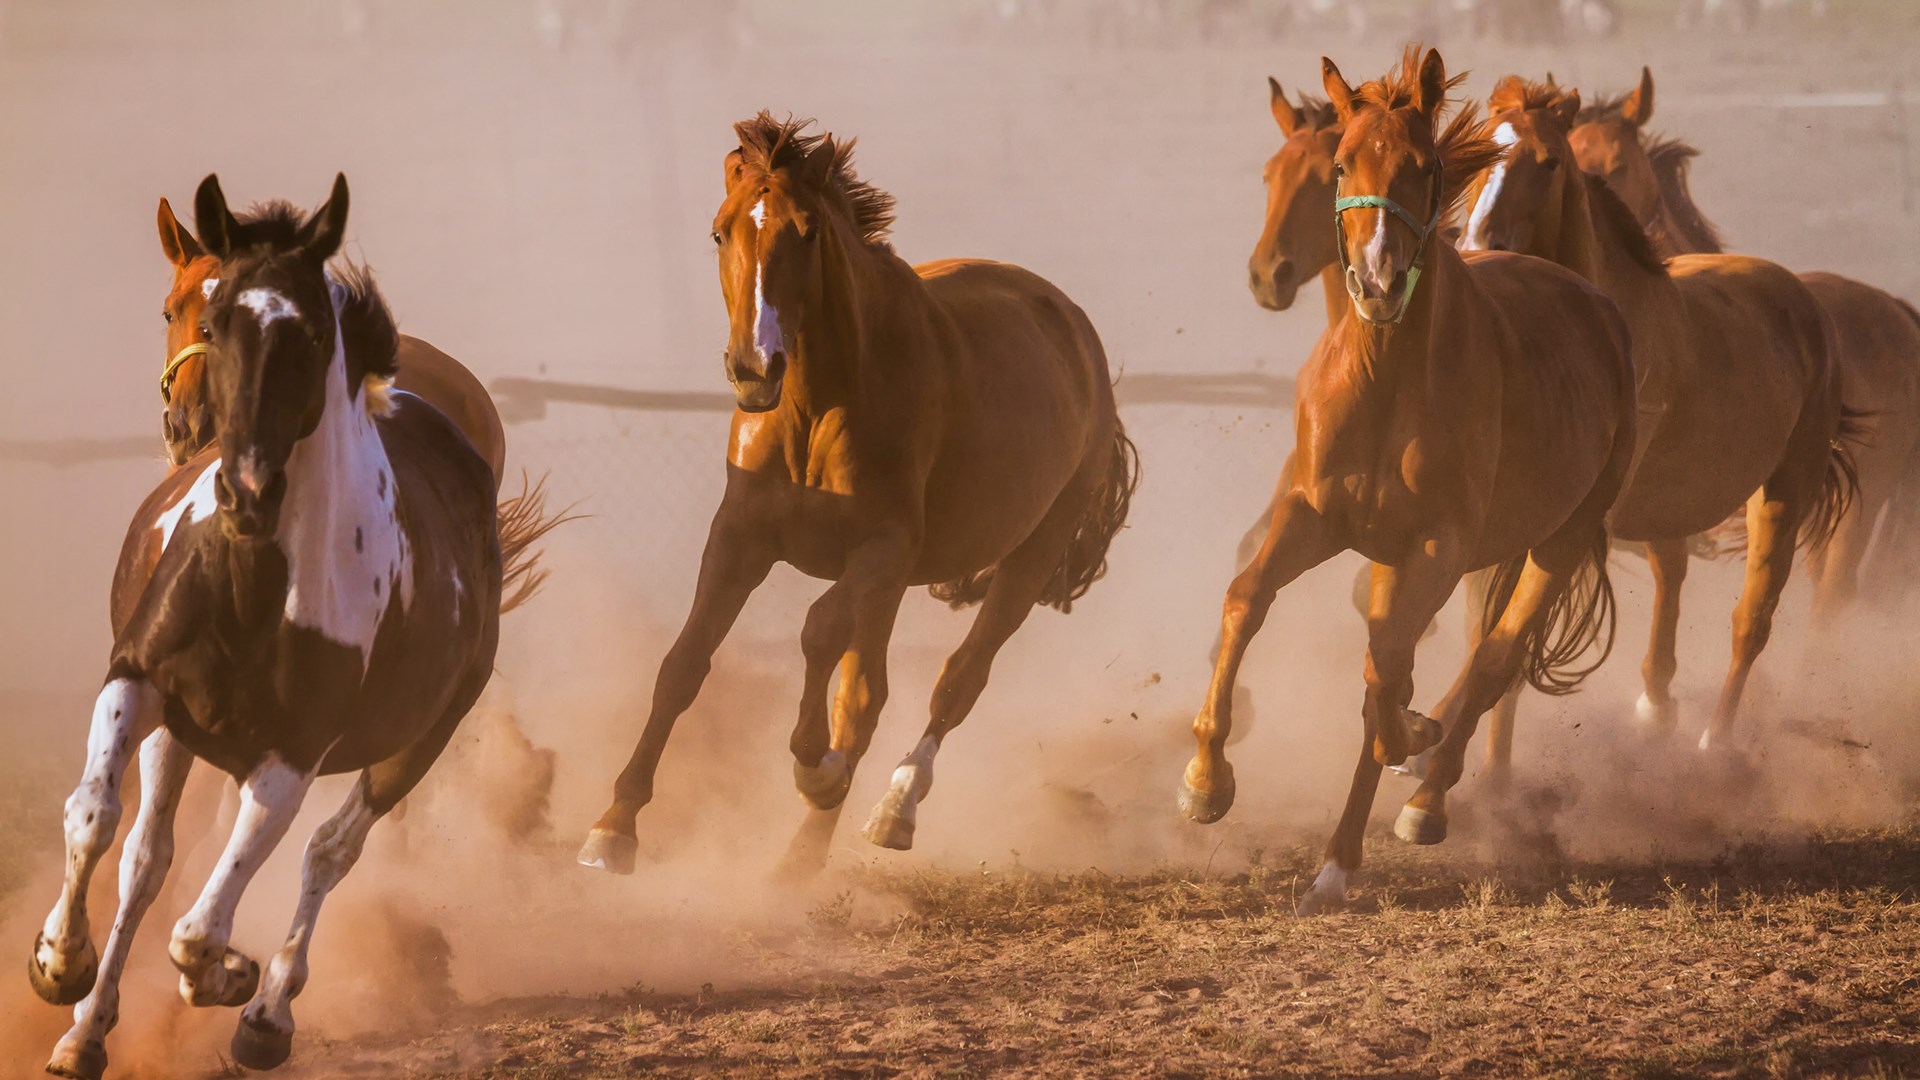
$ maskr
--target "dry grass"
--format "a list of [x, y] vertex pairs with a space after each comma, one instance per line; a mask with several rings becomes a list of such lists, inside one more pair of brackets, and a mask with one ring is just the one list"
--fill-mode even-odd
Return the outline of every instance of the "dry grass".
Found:
[[[295, 1061], [304, 1071], [504, 1078], [625, 1076], [644, 1069], [703, 1075], [1368, 1075], [1887, 1076], [1920, 1072], [1920, 828], [1743, 847], [1708, 862], [1501, 867], [1376, 841], [1365, 892], [1349, 913], [1305, 921], [1290, 914], [1318, 859], [1308, 850], [1260, 858], [1249, 872], [1219, 877], [1178, 870], [1118, 879], [1095, 871], [1059, 876], [1015, 872], [854, 874], [798, 936], [744, 942], [767, 975], [758, 989], [506, 1002], [464, 1010], [433, 1038], [383, 1046], [307, 1044]], [[891, 898], [896, 915], [863, 926], [851, 897], [865, 893]]]

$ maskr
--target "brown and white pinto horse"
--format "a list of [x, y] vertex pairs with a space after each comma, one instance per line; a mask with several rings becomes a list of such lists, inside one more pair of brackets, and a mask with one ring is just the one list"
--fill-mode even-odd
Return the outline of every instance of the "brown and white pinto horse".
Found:
[[[117, 1019], [120, 978], [139, 923], [169, 870], [174, 816], [191, 762], [200, 757], [241, 780], [241, 809], [228, 845], [199, 900], [174, 928], [170, 949], [190, 1004], [246, 1006], [232, 1044], [235, 1060], [254, 1069], [278, 1066], [292, 1048], [291, 1002], [307, 979], [307, 952], [323, 900], [356, 861], [371, 825], [419, 781], [489, 680], [495, 650], [503, 574], [491, 472], [458, 427], [415, 396], [390, 390], [397, 336], [385, 304], [364, 271], [326, 269], [344, 234], [349, 194], [341, 176], [327, 202], [307, 217], [278, 203], [236, 220], [211, 175], [196, 196], [203, 243], [223, 266], [202, 318], [209, 331], [205, 391], [218, 439], [163, 481], [133, 517], [112, 588], [114, 644], [89, 736], [85, 773], [66, 806], [66, 885], [33, 948], [28, 974], [44, 999], [79, 1006], [48, 1067], [57, 1074], [97, 1079], [106, 1070], [105, 1038]], [[316, 832], [307, 849], [302, 889], [290, 936], [264, 969], [228, 944], [240, 895], [290, 826], [315, 775], [358, 770], [362, 774], [345, 806]], [[89, 878], [118, 831], [122, 776], [136, 748], [141, 758], [141, 806], [122, 858], [120, 908], [97, 964], [84, 904]]]
[[[205, 356], [209, 348], [200, 315], [218, 282], [219, 260], [206, 253], [193, 234], [180, 223], [164, 196], [159, 201], [158, 226], [161, 245], [175, 273], [164, 306], [167, 362], [159, 382], [163, 404], [163, 435], [171, 462], [178, 467], [215, 439], [210, 403], [205, 392]], [[394, 388], [413, 394], [454, 421], [488, 463], [498, 489], [505, 479], [506, 433], [496, 405], [481, 381], [463, 364], [424, 340], [400, 333]], [[530, 600], [545, 578], [536, 542], [571, 517], [546, 513], [543, 483], [525, 484], [520, 493], [499, 502], [500, 531], [506, 570], [504, 613]]]
[[[1920, 313], [1910, 304], [1878, 288], [1836, 274], [1813, 272], [1798, 275], [1824, 310], [1833, 329], [1834, 358], [1842, 373], [1844, 397], [1859, 423], [1860, 435], [1853, 442], [1859, 477], [1859, 498], [1842, 518], [1830, 544], [1809, 552], [1816, 618], [1831, 619], [1859, 594], [1864, 565], [1879, 580], [1905, 589], [1920, 566]], [[1593, 103], [1581, 111], [1569, 139], [1581, 169], [1603, 177], [1642, 222], [1662, 256], [1724, 251], [1720, 235], [1692, 199], [1686, 171], [1697, 150], [1680, 140], [1657, 137], [1645, 128], [1653, 112], [1654, 86], [1650, 70], [1643, 68], [1639, 84], [1628, 94]], [[1875, 545], [1875, 529], [1884, 516], [1887, 522]]]
[[[1446, 834], [1445, 793], [1459, 777], [1461, 753], [1479, 718], [1519, 678], [1564, 693], [1585, 674], [1572, 664], [1610, 630], [1605, 515], [1627, 478], [1634, 442], [1634, 376], [1625, 326], [1615, 306], [1579, 276], [1539, 260], [1505, 254], [1462, 255], [1438, 240], [1438, 227], [1459, 194], [1458, 180], [1497, 158], [1499, 147], [1474, 134], [1470, 108], [1438, 130], [1448, 81], [1438, 52], [1409, 49], [1397, 72], [1354, 90], [1329, 60], [1323, 60], [1325, 88], [1345, 128], [1335, 156], [1341, 198], [1334, 203], [1348, 312], [1321, 340], [1297, 380], [1296, 447], [1283, 469], [1275, 512], [1261, 550], [1227, 592], [1213, 683], [1194, 723], [1198, 751], [1186, 771], [1180, 800], [1190, 818], [1210, 823], [1228, 811], [1236, 791], [1225, 754], [1237, 670], [1280, 587], [1342, 550], [1356, 549], [1373, 563], [1362, 743], [1347, 804], [1303, 914], [1342, 904], [1382, 768], [1440, 743], [1427, 783], [1401, 815], [1395, 831], [1418, 842], [1436, 842]], [[1501, 566], [1498, 617], [1437, 709], [1437, 722], [1410, 710], [1415, 644], [1465, 573], [1486, 566]]]
[[[983, 605], [965, 640], [948, 660], [933, 692], [930, 722], [867, 823], [865, 837], [886, 848], [909, 849], [940, 743], [975, 707], [997, 653], [1037, 603], [1065, 610], [1103, 574], [1109, 543], [1125, 519], [1137, 473], [1136, 456], [1117, 415], [1105, 353], [1087, 315], [1058, 289], [1025, 269], [983, 260], [947, 260], [910, 267], [886, 242], [893, 200], [852, 172], [851, 145], [763, 114], [734, 127], [740, 145], [724, 161], [725, 196], [711, 233], [731, 327], [724, 363], [738, 402], [728, 446], [728, 484], [712, 525], [687, 623], [662, 664], [644, 734], [579, 856], [582, 864], [630, 873], [636, 848], [635, 815], [651, 799], [656, 766], [673, 724], [695, 699], [714, 653], [750, 594], [778, 561], [833, 583], [810, 609], [802, 636], [806, 679], [791, 744], [797, 787], [816, 811], [795, 846], [798, 863], [818, 862], [888, 694], [885, 650], [906, 589], [928, 583], [942, 600]], [[827, 694], [836, 667], [840, 677], [830, 716]]]
[[[1814, 296], [1794, 275], [1773, 263], [1744, 256], [1694, 255], [1662, 264], [1638, 221], [1602, 179], [1581, 172], [1568, 137], [1580, 107], [1577, 93], [1509, 77], [1493, 91], [1485, 133], [1505, 148], [1505, 155], [1474, 180], [1463, 248], [1524, 251], [1572, 268], [1616, 300], [1631, 329], [1640, 384], [1641, 444], [1633, 477], [1611, 519], [1617, 537], [1645, 541], [1655, 583], [1654, 623], [1638, 716], [1664, 732], [1678, 724], [1672, 688], [1679, 595], [1689, 559], [1689, 537], [1712, 528], [1746, 504], [1747, 576], [1733, 616], [1733, 658], [1716, 710], [1700, 741], [1703, 748], [1730, 734], [1751, 668], [1765, 645], [1798, 545], [1826, 543], [1856, 490], [1851, 454], [1842, 436], [1841, 372], [1830, 356], [1827, 320]], [[1510, 736], [1489, 741], [1504, 749]]]

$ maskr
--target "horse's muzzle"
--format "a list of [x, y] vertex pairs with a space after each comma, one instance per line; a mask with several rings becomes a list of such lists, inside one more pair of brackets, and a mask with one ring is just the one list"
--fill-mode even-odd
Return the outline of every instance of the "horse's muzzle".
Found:
[[237, 469], [224, 463], [215, 478], [215, 495], [225, 529], [232, 537], [253, 538], [272, 534], [276, 529], [287, 486], [285, 470], [264, 468], [256, 460], [248, 459]]
[[1363, 321], [1375, 324], [1393, 323], [1400, 318], [1409, 299], [1408, 275], [1405, 270], [1396, 271], [1390, 284], [1383, 288], [1369, 275], [1362, 274], [1358, 267], [1348, 267], [1345, 277], [1346, 288], [1356, 312]]
[[1267, 267], [1262, 267], [1257, 256], [1249, 264], [1249, 288], [1255, 300], [1262, 308], [1273, 311], [1284, 311], [1290, 308], [1297, 295], [1299, 283], [1290, 260], [1282, 259]]
[[762, 413], [774, 409], [780, 402], [784, 375], [788, 366], [785, 352], [775, 352], [769, 359], [764, 371], [753, 371], [749, 365], [729, 365], [729, 378], [736, 396], [736, 403], [741, 412]]

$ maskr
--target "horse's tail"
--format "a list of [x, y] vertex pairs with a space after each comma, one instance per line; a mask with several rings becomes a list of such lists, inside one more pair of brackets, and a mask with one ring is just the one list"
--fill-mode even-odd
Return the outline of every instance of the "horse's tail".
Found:
[[[1562, 593], [1554, 600], [1545, 619], [1519, 643], [1523, 659], [1520, 677], [1542, 693], [1558, 696], [1570, 694], [1608, 658], [1614, 644], [1616, 625], [1615, 599], [1607, 567], [1609, 545], [1605, 530], [1596, 528], [1592, 542]], [[1490, 633], [1509, 604], [1527, 558], [1522, 555], [1496, 566], [1485, 578], [1481, 633]], [[1597, 646], [1599, 655], [1583, 667], [1573, 665]]]
[[1815, 503], [1801, 526], [1797, 547], [1818, 553], [1832, 540], [1846, 514], [1853, 506], [1859, 494], [1859, 480], [1855, 448], [1865, 444], [1870, 432], [1866, 420], [1874, 414], [1843, 405], [1838, 430], [1830, 443], [1825, 472]]
[[496, 515], [503, 565], [500, 611], [503, 615], [521, 606], [538, 593], [548, 574], [540, 565], [544, 551], [534, 545], [559, 525], [579, 518], [569, 509], [550, 514], [546, 508], [545, 474], [539, 481], [530, 483], [523, 471], [521, 493], [498, 502]]
[[[1139, 478], [1139, 459], [1137, 450], [1117, 417], [1105, 476], [1090, 501], [1062, 555], [1061, 562], [1039, 596], [1038, 603], [1066, 612], [1106, 571], [1106, 556], [1113, 537], [1125, 523]], [[994, 576], [995, 567], [991, 566], [952, 582], [931, 586], [930, 594], [957, 609], [983, 600]]]

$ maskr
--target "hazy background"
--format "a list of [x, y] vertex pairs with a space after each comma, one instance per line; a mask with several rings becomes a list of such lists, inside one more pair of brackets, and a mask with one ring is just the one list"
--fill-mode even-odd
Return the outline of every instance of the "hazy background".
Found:
[[[645, 389], [719, 391], [724, 319], [707, 238], [733, 122], [766, 107], [859, 139], [859, 172], [899, 198], [896, 248], [911, 261], [975, 254], [1020, 263], [1050, 278], [1086, 308], [1124, 373], [1293, 373], [1324, 318], [1313, 288], [1283, 316], [1257, 309], [1244, 282], [1264, 203], [1259, 167], [1277, 145], [1264, 76], [1315, 89], [1323, 51], [1357, 81], [1382, 71], [1427, 16], [1408, 3], [1374, 2], [1364, 37], [1304, 4], [1007, 2], [217, 2], [0, 4], [0, 328], [8, 392], [0, 395], [0, 813], [0, 910], [20, 951], [55, 894], [59, 801], [73, 783], [107, 647], [106, 587], [129, 514], [162, 473], [155, 378], [165, 358], [159, 309], [170, 277], [153, 225], [160, 195], [187, 219], [196, 183], [214, 170], [235, 204], [279, 196], [311, 206], [341, 170], [353, 186], [349, 252], [371, 264], [405, 331], [432, 341], [488, 379], [521, 374]], [[534, 743], [557, 750], [551, 831], [509, 851], [485, 818], [495, 780], [484, 745], [464, 747], [424, 786], [417, 815], [382, 839], [329, 906], [301, 1019], [338, 1033], [401, 1015], [374, 990], [420, 996], [368, 953], [415, 978], [451, 949], [450, 986], [467, 996], [725, 979], [713, 947], [730, 929], [800, 916], [814, 898], [762, 882], [800, 816], [785, 749], [798, 691], [800, 618], [821, 585], [782, 570], [754, 600], [666, 757], [635, 879], [586, 875], [569, 858], [638, 732], [656, 664], [687, 606], [707, 519], [721, 491], [726, 417], [558, 406], [509, 430], [511, 466], [549, 474], [554, 497], [594, 516], [552, 535], [546, 594], [505, 622], [494, 715], [510, 707]], [[1067, 617], [1038, 612], [1002, 655], [986, 699], [948, 742], [912, 855], [880, 854], [843, 829], [839, 864], [1127, 868], [1323, 838], [1344, 794], [1357, 735], [1362, 632], [1346, 601], [1353, 556], [1322, 567], [1284, 594], [1246, 669], [1259, 711], [1234, 749], [1242, 800], [1227, 823], [1207, 831], [1178, 822], [1172, 807], [1235, 542], [1264, 500], [1291, 439], [1290, 418], [1270, 408], [1140, 404], [1124, 414], [1144, 458], [1144, 481], [1106, 579]], [[1894, 0], [1834, 0], [1818, 19], [1803, 4], [1765, 13], [1744, 33], [1725, 18], [1680, 30], [1672, 3], [1626, 3], [1618, 36], [1529, 43], [1438, 30], [1435, 40], [1476, 97], [1509, 71], [1615, 92], [1650, 63], [1659, 82], [1654, 127], [1698, 144], [1694, 191], [1735, 248], [1920, 295], [1911, 59], [1920, 40], [1920, 9]], [[1645, 638], [1647, 573], [1632, 559], [1615, 568], [1623, 615], [1617, 658], [1575, 699], [1527, 702], [1517, 749], [1525, 772], [1574, 796], [1552, 826], [1591, 850], [1722, 843], [1745, 832], [1884, 820], [1912, 806], [1913, 638], [1898, 607], [1863, 613], [1837, 639], [1809, 642], [1796, 586], [1749, 700], [1762, 773], [1751, 800], [1714, 808], [1683, 805], [1696, 736], [1722, 675], [1738, 567], [1701, 567], [1689, 581], [1682, 660], [1683, 739], [1652, 747], [1622, 740]], [[969, 617], [914, 596], [893, 639], [893, 699], [847, 807], [856, 827], [924, 723], [926, 694]], [[177, 1015], [161, 953], [182, 898], [155, 910], [128, 993], [129, 1030], [170, 1032]], [[236, 944], [263, 956], [284, 934], [303, 823], [248, 901]], [[58, 467], [23, 460], [40, 440], [151, 437], [146, 457]], [[1458, 618], [1423, 654], [1416, 706], [1436, 698], [1460, 658]], [[44, 1053], [61, 1020], [9, 982], [0, 1001], [20, 1004], [23, 1061]], [[307, 819], [332, 812], [345, 787], [317, 786]], [[1388, 818], [1411, 787], [1389, 778], [1376, 808]], [[188, 897], [204, 882], [204, 850], [181, 884]], [[229, 1014], [197, 1023], [223, 1043]]]

